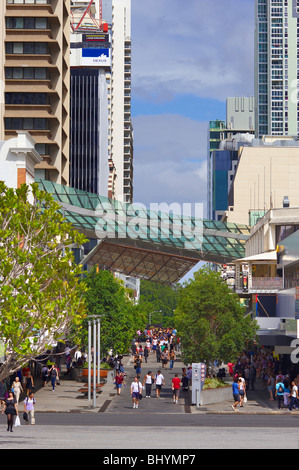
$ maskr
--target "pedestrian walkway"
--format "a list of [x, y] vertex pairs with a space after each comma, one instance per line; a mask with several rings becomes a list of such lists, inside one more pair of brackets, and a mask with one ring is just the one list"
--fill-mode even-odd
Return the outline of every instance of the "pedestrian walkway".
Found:
[[[151, 398], [145, 398], [145, 389], [138, 410], [133, 409], [130, 391], [130, 387], [135, 375], [134, 366], [131, 355], [124, 356], [123, 361], [126, 374], [126, 386], [122, 386], [120, 397], [117, 393], [113, 380], [114, 371], [109, 372], [107, 382], [102, 388], [101, 393], [96, 395], [96, 407], [93, 406], [93, 394], [89, 402], [86, 395], [79, 391], [84, 384], [75, 380], [71, 380], [62, 373], [60, 383], [53, 392], [50, 382], [46, 387], [42, 387], [42, 381], [35, 378], [36, 388], [35, 392], [36, 404], [36, 413], [42, 412], [97, 413], [158, 413], [164, 415], [169, 413], [174, 414], [188, 413], [195, 414], [236, 414], [231, 407], [233, 399], [213, 404], [197, 407], [191, 404], [191, 386], [188, 393], [181, 390], [178, 404], [173, 404], [171, 385], [172, 379], [177, 372], [180, 378], [184, 366], [178, 354], [173, 370], [169, 370], [169, 362], [167, 369], [162, 369], [162, 363], [157, 363], [155, 355], [151, 352], [147, 364], [143, 359], [141, 378], [142, 383], [145, 375], [149, 370], [156, 375], [157, 371], [160, 369], [165, 378], [165, 385], [162, 389], [160, 398], [156, 398], [156, 388], [153, 384]], [[263, 389], [262, 384], [257, 381], [255, 391], [248, 391], [248, 401], [240, 410], [239, 414], [285, 414], [290, 413], [288, 409], [278, 410], [276, 400], [270, 402], [268, 390]], [[19, 410], [23, 410], [23, 400], [20, 400]], [[299, 411], [292, 411], [293, 414], [299, 414]]]
[[[237, 414], [275, 414], [293, 414], [298, 415], [299, 411], [296, 410], [290, 411], [286, 408], [278, 410], [278, 404], [277, 400], [270, 401], [269, 397], [269, 393], [263, 386], [261, 381], [257, 380], [255, 385], [255, 389], [247, 391], [247, 395], [248, 401], [240, 408], [238, 405], [239, 412], [232, 411], [233, 398], [233, 394], [231, 400], [227, 400], [220, 402], [211, 404], [196, 408], [196, 406], [191, 407], [191, 412], [194, 414]], [[228, 382], [232, 379], [226, 378]]]
[[[36, 388], [35, 393], [36, 403], [36, 412], [91, 412], [95, 413], [100, 412], [107, 412], [116, 413], [133, 411], [130, 391], [130, 387], [135, 375], [134, 365], [131, 354], [123, 357], [123, 362], [126, 374], [126, 388], [123, 384], [120, 397], [117, 395], [115, 386], [113, 382], [114, 371], [108, 372], [108, 377], [107, 381], [101, 389], [101, 393], [96, 395], [96, 407], [93, 406], [93, 396], [92, 392], [90, 402], [86, 395], [78, 391], [84, 386], [84, 383], [75, 380], [71, 380], [62, 373], [60, 376], [60, 385], [57, 385], [53, 393], [50, 382], [43, 388], [41, 380], [35, 379]], [[141, 381], [142, 383], [145, 374], [150, 370], [156, 375], [157, 371], [160, 369], [165, 378], [165, 385], [162, 389], [160, 399], [155, 398], [156, 390], [155, 384], [153, 385], [151, 398], [145, 398], [145, 390], [143, 394], [144, 398], [140, 402], [140, 411], [152, 413], [157, 411], [163, 413], [184, 412], [185, 403], [188, 402], [188, 393], [181, 391], [178, 405], [174, 405], [172, 399], [171, 380], [177, 372], [181, 378], [182, 367], [185, 365], [178, 358], [175, 362], [174, 370], [170, 370], [168, 365], [167, 369], [162, 369], [162, 363], [157, 363], [155, 355], [151, 352], [147, 364], [143, 359]], [[23, 409], [23, 400], [20, 401], [19, 409]]]
[[140, 401], [138, 410], [133, 409], [132, 400], [130, 392], [130, 386], [134, 379], [135, 375], [134, 365], [132, 359], [128, 358], [125, 369], [127, 375], [126, 380], [126, 387], [122, 386], [121, 394], [115, 398], [107, 410], [107, 413], [123, 413], [134, 412], [167, 414], [168, 413], [184, 413], [186, 401], [188, 402], [188, 392], [181, 391], [178, 404], [173, 404], [172, 387], [171, 389], [172, 380], [177, 372], [181, 378], [182, 368], [186, 366], [181, 362], [179, 355], [176, 360], [173, 369], [171, 370], [168, 363], [167, 369], [162, 369], [162, 363], [157, 361], [154, 353], [150, 352], [147, 362], [143, 359], [140, 382], [143, 383], [144, 376], [150, 371], [156, 376], [158, 370], [160, 370], [165, 380], [165, 386], [162, 386], [160, 398], [156, 398], [156, 385], [152, 386], [151, 398], [146, 398], [145, 390], [143, 390], [143, 397]]

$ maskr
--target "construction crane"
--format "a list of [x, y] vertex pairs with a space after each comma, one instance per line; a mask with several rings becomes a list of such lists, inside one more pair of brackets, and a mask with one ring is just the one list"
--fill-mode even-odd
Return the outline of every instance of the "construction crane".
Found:
[[[106, 32], [108, 31], [108, 27], [107, 23], [103, 22], [102, 15], [102, 0], [97, 0], [98, 5], [99, 19], [97, 20], [91, 13], [90, 9], [94, 2], [94, 0], [90, 0], [89, 4], [84, 10], [82, 15], [78, 23], [76, 23], [73, 12], [71, 10], [71, 15], [72, 19], [71, 22], [71, 27], [73, 32], [78, 32], [84, 30], [90, 30], [94, 31], [95, 29], [100, 30]], [[92, 21], [93, 25], [89, 25], [81, 26], [86, 16]], [[78, 5], [77, 5], [76, 11], [80, 10]], [[76, 7], [76, 2], [72, 5]]]

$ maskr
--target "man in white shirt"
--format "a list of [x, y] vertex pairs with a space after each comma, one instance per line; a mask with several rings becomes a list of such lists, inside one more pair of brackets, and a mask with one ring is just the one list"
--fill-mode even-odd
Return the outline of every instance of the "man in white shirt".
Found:
[[295, 408], [297, 409], [298, 407], [298, 388], [295, 383], [296, 382], [292, 381], [291, 386], [290, 400], [289, 411], [292, 411], [294, 407]]
[[138, 409], [139, 401], [139, 395], [142, 394], [142, 385], [137, 376], [134, 379], [134, 380], [131, 385], [131, 392], [133, 403], [133, 408], [134, 408]]
[[156, 390], [156, 397], [159, 398], [160, 398], [160, 396], [162, 385], [165, 385], [165, 380], [163, 375], [162, 375], [160, 370], [159, 370], [155, 378]]

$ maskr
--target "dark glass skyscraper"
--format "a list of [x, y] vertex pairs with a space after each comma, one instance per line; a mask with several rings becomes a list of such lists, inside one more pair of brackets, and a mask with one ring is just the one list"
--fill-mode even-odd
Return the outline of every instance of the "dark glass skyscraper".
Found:
[[100, 134], [100, 123], [99, 108], [100, 104], [99, 87], [99, 69], [87, 69], [71, 68], [71, 124], [70, 129], [71, 141], [70, 164], [70, 186], [82, 190], [99, 194], [100, 148], [99, 144]]

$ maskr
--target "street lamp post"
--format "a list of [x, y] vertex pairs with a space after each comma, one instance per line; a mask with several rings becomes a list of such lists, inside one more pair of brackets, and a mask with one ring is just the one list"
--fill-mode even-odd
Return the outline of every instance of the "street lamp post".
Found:
[[[91, 402], [91, 356], [92, 334], [92, 322], [93, 324], [93, 407], [96, 407], [96, 382], [100, 383], [100, 317], [94, 316], [92, 320], [88, 320], [88, 401]], [[98, 362], [98, 373], [96, 369]]]
[[93, 406], [95, 409], [96, 405], [96, 362], [97, 364], [96, 352], [97, 348], [96, 347], [96, 320], [93, 320], [93, 352], [94, 350], [93, 357]]
[[100, 350], [100, 343], [101, 325], [101, 318], [98, 318], [97, 322], [98, 326], [98, 384], [100, 384], [100, 365], [101, 361]]
[[91, 321], [88, 321], [88, 401], [92, 400], [91, 399]]

